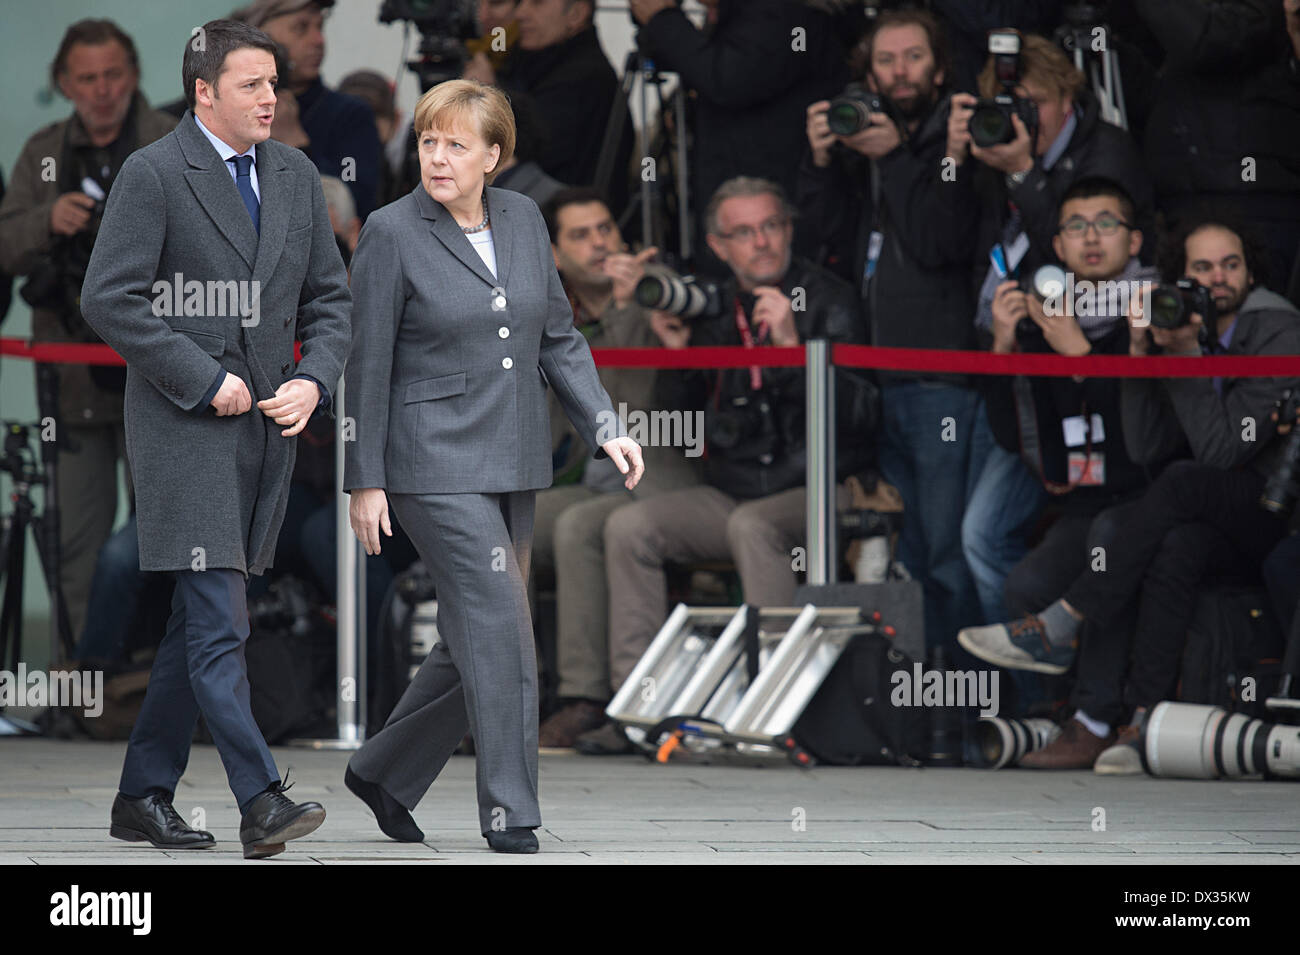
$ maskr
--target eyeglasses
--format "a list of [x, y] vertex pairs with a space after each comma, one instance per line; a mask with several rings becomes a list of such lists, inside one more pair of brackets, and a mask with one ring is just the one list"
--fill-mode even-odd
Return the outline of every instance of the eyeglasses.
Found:
[[1094, 220], [1089, 220], [1077, 215], [1066, 220], [1060, 227], [1058, 231], [1065, 236], [1072, 238], [1083, 238], [1090, 228], [1094, 227], [1099, 235], [1106, 236], [1114, 235], [1120, 227], [1131, 228], [1131, 224], [1109, 213], [1103, 213]]
[[[766, 221], [760, 225], [759, 229], [768, 240], [772, 240], [778, 237], [783, 232], [789, 221], [785, 218], [775, 218]], [[719, 233], [720, 237], [729, 241], [735, 241], [748, 243], [753, 241], [757, 234], [754, 228], [747, 226], [741, 226], [728, 233]]]

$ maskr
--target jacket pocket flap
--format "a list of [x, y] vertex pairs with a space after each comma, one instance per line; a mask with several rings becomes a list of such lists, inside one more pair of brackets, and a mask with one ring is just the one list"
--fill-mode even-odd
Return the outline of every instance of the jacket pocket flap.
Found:
[[443, 398], [466, 393], [466, 374], [462, 372], [414, 382], [407, 386], [404, 402], [410, 403]]
[[205, 331], [201, 331], [178, 327], [174, 330], [186, 335], [208, 354], [215, 357], [219, 357], [225, 352], [225, 337], [221, 334]]

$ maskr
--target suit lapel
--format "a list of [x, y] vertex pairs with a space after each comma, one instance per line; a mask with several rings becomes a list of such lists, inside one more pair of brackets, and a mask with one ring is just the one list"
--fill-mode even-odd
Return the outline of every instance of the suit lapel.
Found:
[[[252, 278], [264, 281], [273, 272], [282, 252], [290, 218], [293, 189], [293, 176], [285, 163], [270, 156], [270, 152], [265, 142], [256, 145], [256, 159], [259, 182], [260, 202], [260, 240], [257, 246]], [[243, 217], [252, 225], [246, 209]]]
[[[494, 277], [459, 226], [454, 217], [439, 203], [430, 196], [421, 183], [414, 190], [423, 217], [431, 221], [430, 228], [434, 236], [467, 267], [491, 286], [496, 287], [502, 284], [503, 280]], [[498, 275], [504, 277], [499, 240], [494, 224], [493, 239], [496, 244], [498, 260]], [[492, 212], [491, 198], [489, 199], [489, 216]]]
[[509, 215], [511, 202], [508, 191], [488, 187], [487, 191], [489, 215], [496, 259], [498, 285], [504, 287], [509, 276], [512, 252], [512, 231]]
[[185, 171], [185, 177], [196, 198], [217, 228], [238, 252], [251, 269], [256, 261], [259, 242], [258, 234], [240, 196], [231, 173], [197, 125], [192, 114], [188, 111], [176, 128], [176, 135], [182, 151], [191, 168]]

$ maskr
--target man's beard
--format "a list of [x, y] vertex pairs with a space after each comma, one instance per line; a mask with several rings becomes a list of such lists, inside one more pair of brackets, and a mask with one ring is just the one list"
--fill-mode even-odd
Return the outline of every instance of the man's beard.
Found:
[[1247, 286], [1238, 291], [1228, 288], [1229, 298], [1227, 302], [1221, 305], [1216, 299], [1215, 303], [1216, 309], [1220, 315], [1227, 315], [1236, 313], [1244, 302], [1251, 290], [1250, 286]]
[[919, 85], [915, 94], [909, 100], [901, 100], [890, 97], [902, 118], [908, 121], [913, 121], [921, 118], [932, 108], [934, 100], [933, 74], [929, 74]]

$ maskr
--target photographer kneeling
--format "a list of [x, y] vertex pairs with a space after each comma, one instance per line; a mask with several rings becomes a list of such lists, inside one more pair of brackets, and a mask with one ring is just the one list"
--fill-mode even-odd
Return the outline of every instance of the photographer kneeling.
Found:
[[[805, 370], [754, 367], [660, 373], [661, 406], [704, 416], [706, 484], [660, 494], [619, 508], [604, 523], [609, 597], [610, 684], [615, 694], [662, 625], [668, 612], [665, 561], [735, 560], [747, 602], [763, 606], [789, 606], [797, 583], [791, 550], [804, 543], [806, 527]], [[666, 347], [705, 346], [797, 346], [812, 338], [861, 344], [864, 333], [855, 290], [830, 273], [791, 255], [792, 210], [777, 183], [740, 176], [721, 185], [705, 212], [709, 244], [735, 276], [711, 297], [717, 306], [692, 321], [656, 319], [654, 327]], [[870, 438], [842, 397], [837, 407], [841, 435], [858, 431], [853, 440], [838, 443], [838, 476], [842, 479], [866, 465]], [[849, 506], [848, 490], [841, 485], [837, 503], [841, 509]]]
[[[1102, 512], [1089, 531], [1089, 569], [1077, 576], [1060, 597], [1039, 614], [1015, 622], [963, 630], [958, 639], [972, 654], [1003, 667], [1064, 674], [1078, 654], [1079, 708], [1057, 741], [1023, 759], [1019, 765], [1055, 769], [1093, 768], [1105, 774], [1130, 774], [1142, 772], [1136, 742], [1147, 709], [1172, 694], [1199, 584], [1210, 574], [1258, 574], [1260, 562], [1285, 534], [1286, 519], [1259, 506], [1261, 494], [1284, 445], [1270, 416], [1278, 395], [1298, 379], [1256, 378], [1126, 379], [1122, 387], [1123, 430], [1128, 454], [1140, 464], [1156, 463], [1190, 447], [1192, 460], [1172, 463], [1139, 499]], [[1153, 342], [1167, 355], [1199, 356], [1208, 350], [1235, 355], [1300, 355], [1300, 310], [1256, 282], [1259, 248], [1223, 216], [1190, 223], [1170, 244], [1165, 279], [1188, 276], [1176, 286], [1163, 286], [1153, 294], [1149, 313], [1130, 316], [1130, 355], [1147, 355]], [[1078, 636], [1085, 622], [1091, 624], [1081, 645]], [[1124, 622], [1136, 611], [1136, 626]]]

